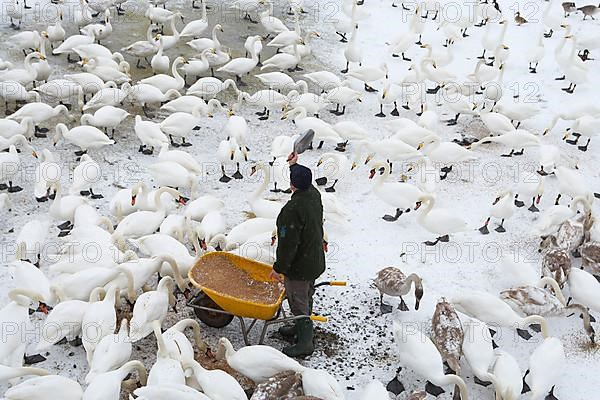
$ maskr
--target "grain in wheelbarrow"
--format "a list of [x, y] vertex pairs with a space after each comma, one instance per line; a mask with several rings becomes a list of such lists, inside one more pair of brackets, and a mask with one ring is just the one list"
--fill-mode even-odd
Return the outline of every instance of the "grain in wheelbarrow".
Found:
[[196, 282], [205, 287], [220, 293], [246, 301], [261, 304], [273, 304], [278, 301], [282, 291], [281, 283], [273, 282], [263, 282], [255, 280], [246, 272], [238, 268], [226, 257], [214, 257], [209, 260], [211, 264], [210, 268], [195, 268], [193, 271], [193, 277]]

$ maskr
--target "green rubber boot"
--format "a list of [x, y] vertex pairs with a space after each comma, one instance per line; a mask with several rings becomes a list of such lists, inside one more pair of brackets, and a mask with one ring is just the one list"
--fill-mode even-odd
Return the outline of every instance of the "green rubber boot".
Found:
[[283, 337], [288, 338], [293, 338], [296, 336], [297, 332], [297, 328], [295, 324], [293, 325], [286, 325], [279, 328], [278, 331]]
[[296, 321], [297, 337], [297, 342], [295, 345], [283, 348], [282, 352], [290, 357], [298, 357], [311, 355], [314, 351], [313, 336], [314, 338], [313, 323], [309, 318], [304, 318]]

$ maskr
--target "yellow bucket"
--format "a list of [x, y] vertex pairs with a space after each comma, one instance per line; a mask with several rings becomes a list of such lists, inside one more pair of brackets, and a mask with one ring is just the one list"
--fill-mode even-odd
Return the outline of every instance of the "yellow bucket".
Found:
[[[252, 279], [262, 282], [270, 282], [269, 276], [272, 270], [270, 265], [262, 263], [225, 252], [213, 252], [203, 255], [189, 271], [188, 276], [193, 285], [200, 289], [216, 303], [220, 307], [224, 310], [236, 316], [255, 319], [268, 320], [274, 318], [285, 297], [285, 292], [283, 288], [277, 302], [270, 304], [264, 304], [243, 300], [205, 287], [201, 282], [197, 282], [194, 278], [194, 271], [198, 269], [211, 269], [215, 265], [213, 261], [219, 258], [227, 258], [233, 265], [249, 274]], [[218, 269], [214, 269], [210, 272], [218, 273]]]

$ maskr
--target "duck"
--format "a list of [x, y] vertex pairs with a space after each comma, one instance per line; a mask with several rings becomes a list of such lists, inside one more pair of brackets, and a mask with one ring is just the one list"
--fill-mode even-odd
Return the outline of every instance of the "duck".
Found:
[[[405, 328], [404, 325], [394, 320], [393, 325], [393, 333], [398, 350], [400, 360], [403, 367], [410, 369], [433, 384], [441, 386], [452, 384], [457, 385], [460, 391], [460, 398], [463, 400], [468, 400], [468, 390], [463, 379], [456, 375], [448, 375], [444, 374], [442, 358], [439, 352], [431, 340], [419, 330], [408, 335], [404, 332]], [[428, 391], [429, 387], [426, 387], [426, 391]]]
[[109, 85], [98, 90], [88, 102], [84, 106], [82, 110], [85, 111], [98, 108], [107, 105], [116, 106], [121, 105], [124, 101], [132, 92], [132, 86], [127, 81], [121, 85], [121, 88], [116, 87], [116, 84]]
[[[175, 148], [180, 146], [187, 147], [193, 145], [186, 141], [185, 137], [197, 126], [199, 125], [205, 107], [200, 105], [193, 109], [192, 113], [180, 112], [175, 112], [171, 114], [159, 124], [161, 131], [168, 135], [171, 139], [171, 143]], [[173, 143], [173, 136], [181, 138], [181, 144]]]
[[418, 188], [410, 183], [402, 182], [389, 182], [390, 172], [390, 168], [388, 163], [376, 163], [370, 173], [370, 179], [373, 178], [376, 172], [376, 168], [380, 168], [381, 172], [380, 176], [376, 180], [372, 189], [376, 196], [388, 204], [396, 208], [395, 215], [391, 215], [387, 214], [382, 217], [385, 221], [392, 222], [397, 221], [404, 212], [408, 212], [415, 207], [420, 198], [424, 193]]
[[443, 236], [438, 236], [436, 240], [432, 242], [430, 241], [425, 242], [425, 245], [432, 246], [440, 242], [447, 242], [449, 239], [449, 234], [465, 231], [467, 227], [466, 223], [461, 217], [451, 214], [446, 210], [438, 208], [439, 209], [433, 209], [435, 202], [435, 197], [429, 194], [425, 194], [424, 196], [421, 196], [417, 205], [416, 209], [418, 209], [422, 203], [427, 203], [426, 208], [417, 216], [417, 222], [426, 229], [431, 232]]
[[108, 105], [98, 108], [93, 114], [83, 114], [80, 119], [80, 125], [91, 125], [97, 128], [102, 129], [107, 133], [110, 128], [114, 141], [114, 136], [116, 128], [131, 114], [121, 108]]
[[526, 393], [530, 388], [532, 400], [538, 400], [549, 396], [554, 397], [553, 393], [554, 387], [564, 365], [566, 360], [563, 344], [557, 337], [549, 337], [544, 340], [531, 354], [529, 358], [529, 367], [522, 382], [528, 385], [523, 389]]
[[49, 400], [58, 395], [61, 399], [68, 400], [81, 400], [84, 393], [79, 383], [63, 376], [55, 375], [47, 375], [32, 378], [24, 381], [10, 388], [4, 393], [4, 397], [8, 400], [17, 400], [29, 398], [34, 398], [42, 400]]
[[[181, 196], [177, 190], [169, 188], [161, 188], [161, 190], [156, 191], [153, 200], [157, 207], [157, 211], [138, 211], [128, 215], [120, 222], [115, 230], [116, 233], [126, 238], [132, 237], [134, 238], [144, 236], [153, 233], [159, 229], [160, 225], [166, 216], [166, 209], [161, 196], [163, 192], [168, 191], [177, 199], [181, 199]], [[132, 202], [135, 202], [134, 197], [132, 197]]]
[[144, 338], [154, 331], [153, 322], [157, 320], [160, 326], [167, 314], [168, 310], [170, 304], [175, 304], [175, 299], [172, 293], [173, 291], [174, 282], [172, 278], [168, 276], [164, 276], [159, 282], [156, 290], [145, 292], [137, 299], [134, 306], [132, 318], [129, 325], [130, 337], [130, 342], [135, 343]]
[[201, 387], [203, 392], [212, 399], [217, 400], [221, 399], [224, 400], [247, 400], [248, 398], [245, 392], [236, 379], [223, 370], [218, 369], [208, 370], [201, 366], [198, 362], [193, 359], [188, 359], [183, 362], [184, 368], [191, 370]]
[[413, 285], [415, 293], [415, 310], [419, 310], [419, 305], [423, 295], [422, 279], [417, 274], [413, 273], [407, 276], [397, 267], [390, 266], [382, 269], [378, 272], [374, 282], [375, 287], [380, 291], [380, 307], [382, 314], [391, 312], [391, 306], [383, 304], [383, 294], [395, 297], [399, 297], [401, 301], [398, 307], [401, 311], [408, 311], [408, 308], [402, 297], [408, 293]]
[[151, 323], [157, 342], [157, 346], [158, 348], [155, 362], [150, 371], [148, 378], [148, 385], [153, 386], [172, 385], [185, 385], [186, 379], [184, 370], [180, 361], [171, 357], [161, 331], [161, 321], [155, 320]]
[[531, 335], [525, 330], [529, 325], [537, 323], [541, 325], [543, 337], [545, 338], [549, 337], [549, 332], [548, 325], [544, 317], [537, 315], [528, 316], [524, 318], [520, 316], [506, 303], [496, 296], [483, 292], [479, 292], [455, 296], [451, 301], [454, 306], [460, 311], [484, 322], [502, 327], [512, 327], [516, 329], [518, 335], [527, 340], [531, 339]]
[[238, 92], [237, 86], [234, 80], [230, 79], [226, 79], [224, 82], [214, 77], [204, 77], [199, 79], [187, 89], [186, 94], [198, 96], [205, 100], [208, 99], [213, 99], [216, 95], [225, 90], [232, 87]]
[[93, 126], [78, 126], [70, 129], [63, 123], [58, 123], [56, 126], [56, 133], [54, 137], [54, 145], [56, 145], [61, 138], [80, 148], [80, 151], [75, 151], [76, 155], [81, 156], [87, 153], [88, 150], [93, 149], [98, 149], [105, 146], [116, 143], [100, 130]]
[[263, 382], [275, 375], [281, 372], [286, 371], [302, 372], [306, 369], [296, 361], [270, 346], [261, 345], [245, 346], [236, 351], [230, 341], [226, 338], [220, 338], [217, 355], [217, 359], [225, 359], [230, 367], [258, 384]]
[[443, 296], [437, 303], [432, 319], [432, 340], [444, 360], [455, 374], [460, 375], [461, 370], [460, 361], [465, 334], [459, 317], [453, 306]]
[[488, 234], [489, 232], [487, 227], [492, 217], [501, 219], [501, 222], [499, 226], [495, 228], [496, 232], [502, 233], [506, 232], [504, 225], [505, 220], [510, 218], [514, 214], [513, 193], [510, 189], [509, 191], [504, 192], [495, 199], [490, 208], [490, 217], [487, 218], [483, 226], [478, 229], [483, 234]]

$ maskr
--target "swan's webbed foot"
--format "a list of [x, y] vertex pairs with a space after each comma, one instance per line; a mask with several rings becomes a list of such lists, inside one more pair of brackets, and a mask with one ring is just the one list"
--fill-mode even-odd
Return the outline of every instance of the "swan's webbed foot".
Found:
[[[405, 391], [405, 387], [403, 385], [397, 378], [398, 377], [394, 377], [386, 386], [386, 390], [397, 395]], [[399, 368], [398, 373], [402, 370]]]
[[529, 326], [530, 329], [537, 333], [540, 333], [541, 331], [541, 325], [539, 324], [533, 324]]
[[401, 215], [402, 215], [403, 211], [398, 208], [396, 209], [396, 213], [394, 216], [387, 214], [382, 217], [382, 219], [388, 222], [394, 222], [398, 220]]
[[434, 395], [432, 396], [437, 397], [446, 392], [445, 391], [445, 390], [440, 387], [435, 385], [428, 381], [425, 387], [425, 391], [429, 394]]
[[527, 340], [531, 339], [532, 335], [526, 330], [517, 328], [516, 331], [519, 336], [524, 339]]
[[401, 303], [400, 301], [399, 307], [398, 305], [399, 310], [404, 311], [409, 311], [409, 309], [407, 305], [403, 299], [404, 298], [400, 297]]
[[484, 381], [475, 376], [474, 378], [474, 382], [479, 385], [485, 387], [486, 387], [492, 384], [488, 381]]
[[317, 185], [322, 186], [326, 184], [327, 182], [327, 177], [321, 177], [316, 179], [315, 178], [315, 183], [317, 183]]
[[380, 306], [380, 311], [382, 315], [391, 313], [393, 311], [393, 307], [392, 306], [387, 304], [381, 303]]

